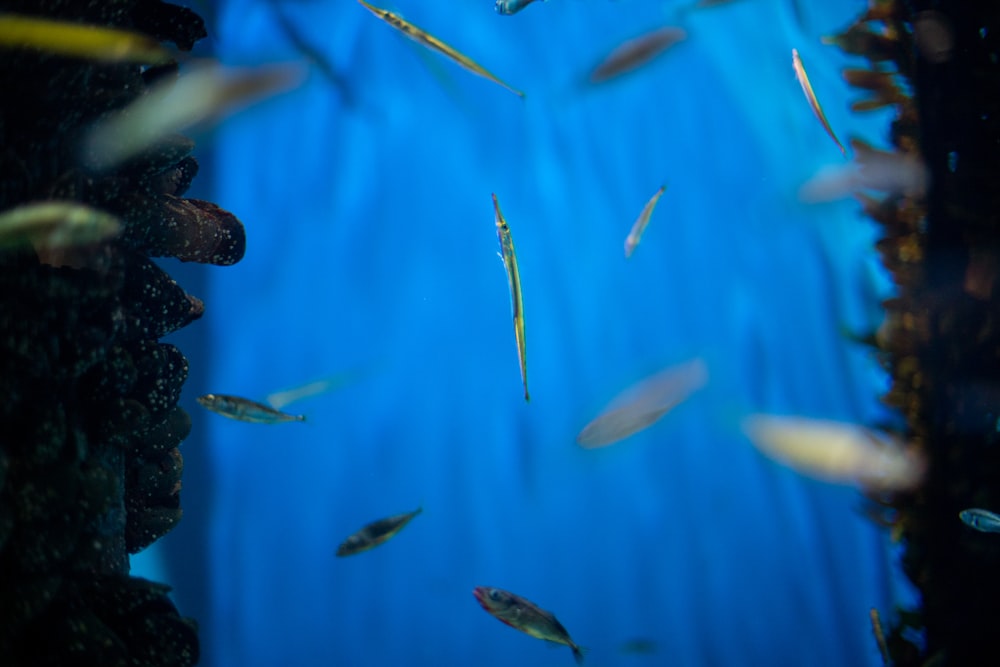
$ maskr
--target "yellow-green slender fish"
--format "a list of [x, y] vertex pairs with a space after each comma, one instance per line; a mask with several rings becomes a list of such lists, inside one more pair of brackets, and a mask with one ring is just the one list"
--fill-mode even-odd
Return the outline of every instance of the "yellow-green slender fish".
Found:
[[511, 233], [508, 225], [501, 212], [497, 198], [494, 192], [492, 199], [495, 211], [495, 222], [499, 241], [501, 248], [501, 258], [504, 264], [508, 280], [511, 299], [512, 315], [516, 340], [525, 400], [530, 401], [527, 382], [525, 333], [522, 298], [518, 267]]
[[0, 19], [0, 46], [5, 47], [37, 49], [47, 53], [93, 60], [147, 64], [161, 64], [171, 61], [170, 53], [149, 36], [125, 30], [85, 24], [9, 14], [1, 14]]
[[218, 394], [207, 394], [196, 398], [197, 403], [205, 408], [228, 418], [245, 422], [270, 424], [294, 421], [305, 421], [305, 416], [288, 414], [272, 408], [270, 406], [247, 399], [235, 396]]
[[21, 205], [0, 213], [0, 248], [31, 242], [38, 249], [62, 248], [98, 242], [118, 233], [122, 227], [119, 220], [110, 214], [75, 201], [41, 201]]
[[641, 213], [633, 225], [625, 241], [624, 249], [626, 259], [629, 258], [639, 243], [642, 235], [649, 222], [653, 211], [659, 199], [666, 189], [666, 185], [662, 185], [658, 190], [648, 201], [644, 207]]
[[404, 20], [392, 12], [373, 6], [364, 0], [357, 1], [374, 14], [407, 36], [430, 49], [438, 52], [451, 59], [464, 68], [476, 74], [492, 81], [515, 93], [522, 98], [526, 97], [523, 92], [512, 87], [460, 52], [416, 26]]
[[576, 664], [582, 664], [584, 659], [584, 650], [572, 640], [568, 632], [552, 613], [540, 608], [529, 600], [500, 589], [481, 586], [477, 586], [472, 593], [483, 609], [502, 622], [533, 637], [568, 646], [572, 651]]
[[846, 149], [835, 134], [826, 117], [820, 105], [814, 92], [797, 49], [792, 48], [793, 63], [793, 67], [796, 77], [799, 82], [806, 97], [814, 113], [821, 123], [826, 132], [835, 142], [845, 157], [847, 153]]
[[368, 524], [344, 540], [339, 546], [336, 553], [338, 557], [353, 555], [373, 548], [385, 542], [397, 534], [415, 517], [422, 512], [422, 507], [410, 512], [396, 515], [378, 520]]

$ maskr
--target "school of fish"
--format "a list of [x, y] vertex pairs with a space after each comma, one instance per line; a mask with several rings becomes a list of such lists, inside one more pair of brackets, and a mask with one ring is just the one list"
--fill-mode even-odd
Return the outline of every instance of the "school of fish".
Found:
[[[298, 86], [304, 73], [294, 65], [227, 71], [213, 64], [200, 64], [171, 86], [182, 89], [167, 100], [166, 91], [154, 90], [128, 108], [96, 124], [86, 136], [84, 151], [95, 168], [112, 168], [170, 134], [249, 103]], [[855, 484], [868, 492], [911, 490], [920, 485], [927, 462], [899, 439], [854, 425], [788, 416], [752, 415], [742, 421], [746, 436], [766, 456], [803, 474], [834, 482]], [[75, 58], [152, 65], [169, 62], [174, 56], [151, 38], [135, 32], [6, 14], [0, 16], [0, 49], [27, 48]], [[708, 367], [701, 358], [670, 366], [628, 387], [580, 431], [575, 441], [583, 449], [603, 448], [651, 427], [708, 382]], [[118, 219], [75, 202], [43, 202], [0, 212], [0, 246], [33, 244], [38, 252], [106, 241], [121, 230]], [[584, 652], [552, 612], [546, 611], [527, 599], [498, 588], [477, 586], [472, 594], [484, 610], [502, 622], [533, 637], [569, 647], [578, 665], [584, 661]], [[265, 403], [234, 395], [208, 393], [195, 399], [200, 406], [233, 420], [261, 424], [305, 421], [305, 416], [281, 411], [288, 404], [342, 387], [344, 378], [333, 376], [269, 395]], [[629, 39], [608, 53], [586, 76], [590, 85], [602, 84], [645, 67], [688, 36], [684, 28], [664, 26]], [[493, 193], [494, 224], [509, 290], [515, 344], [525, 402], [529, 401], [525, 317], [521, 281], [511, 230]], [[525, 99], [525, 93], [510, 85], [455, 48], [393, 12], [357, 0], [366, 10], [421, 46]], [[372, 521], [344, 539], [335, 552], [338, 558], [363, 553], [391, 540], [424, 509], [418, 509]], [[844, 75], [876, 93], [876, 97], [854, 104], [857, 111], [878, 108], [896, 101], [901, 93], [888, 75], [879, 76], [863, 70], [847, 70]], [[792, 49], [792, 68], [810, 109], [844, 156], [848, 155], [821, 107], [797, 48]], [[663, 183], [647, 201], [627, 235], [624, 246], [626, 259], [634, 253], [667, 186]], [[959, 519], [972, 530], [1000, 534], [1000, 516], [986, 509], [970, 508], [960, 512]], [[533, 4], [536, 0], [495, 0], [495, 13], [511, 17]], [[623, 653], [648, 654], [656, 651], [656, 643], [639, 637], [623, 645]], [[323, 66], [332, 82], [342, 85], [337, 72], [311, 47], [304, 47], [311, 59]], [[815, 185], [835, 189], [838, 194], [872, 186], [871, 181]], [[887, 654], [878, 611], [871, 609], [871, 623], [884, 658]], [[884, 180], [903, 178], [901, 165], [886, 164]], [[683, 13], [728, 2], [703, 0], [683, 8]], [[950, 47], [939, 40], [924, 48], [944, 53]], [[872, 163], [871, 151], [855, 145], [855, 152]]]

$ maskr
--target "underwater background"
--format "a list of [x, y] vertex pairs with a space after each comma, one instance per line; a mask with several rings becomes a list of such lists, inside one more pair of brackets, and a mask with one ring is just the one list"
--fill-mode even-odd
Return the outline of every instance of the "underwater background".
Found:
[[[877, 232], [853, 200], [806, 205], [797, 189], [820, 168], [844, 160], [809, 109], [791, 68], [791, 48], [798, 48], [828, 117], [842, 139], [856, 135], [884, 147], [888, 114], [851, 115], [841, 70], [854, 61], [819, 39], [845, 27], [866, 3], [747, 0], [686, 12], [681, 2], [561, 0], [534, 3], [515, 16], [497, 16], [490, 0], [398, 1], [387, 7], [453, 45], [526, 93], [525, 100], [412, 44], [352, 0], [219, 3], [206, 12], [213, 54], [233, 66], [302, 59], [288, 23], [336, 69], [337, 77], [315, 66], [299, 89], [252, 107], [199, 138], [199, 193], [237, 214], [247, 227], [247, 255], [232, 268], [170, 265], [173, 277], [206, 300], [206, 318], [172, 338], [192, 361], [182, 403], [196, 423], [185, 445], [184, 522], [134, 561], [133, 574], [168, 582], [182, 613], [198, 618], [204, 665], [570, 665], [572, 655], [504, 627], [481, 610], [470, 592], [479, 584], [510, 590], [553, 612], [587, 653], [587, 665], [878, 665], [867, 610], [911, 602], [885, 533], [862, 516], [856, 490], [810, 481], [762, 457], [738, 431], [741, 416], [760, 411], [872, 423], [891, 418], [877, 400], [889, 383], [870, 352], [843, 334], [874, 330], [891, 287], [872, 248]], [[620, 390], [651, 373], [696, 357], [708, 364], [709, 384], [652, 427], [606, 449], [587, 451], [574, 444], [576, 435]], [[261, 397], [331, 375], [344, 379], [340, 389], [293, 405], [308, 421], [267, 427], [227, 420], [198, 408], [193, 398], [209, 392]], [[617, 44], [664, 24], [681, 25], [688, 38], [644, 68], [598, 87], [581, 85], [594, 65]], [[524, 401], [490, 196], [495, 191], [516, 241], [524, 299], [530, 403]], [[365, 522], [419, 507], [424, 511], [390, 543], [351, 558], [335, 558], [336, 545]], [[634, 256], [624, 260], [622, 242], [644, 202], [665, 182], [668, 187]]]

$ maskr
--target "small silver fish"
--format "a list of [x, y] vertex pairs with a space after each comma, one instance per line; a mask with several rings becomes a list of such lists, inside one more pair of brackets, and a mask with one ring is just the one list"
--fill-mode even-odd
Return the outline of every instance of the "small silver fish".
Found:
[[228, 418], [245, 422], [270, 424], [293, 421], [305, 421], [305, 416], [288, 414], [274, 409], [267, 405], [236, 396], [217, 394], [207, 394], [196, 398], [197, 403], [205, 408]]
[[971, 528], [981, 532], [992, 533], [1000, 533], [1000, 515], [987, 510], [975, 508], [971, 508], [962, 511], [958, 514], [961, 521]]
[[498, 14], [505, 15], [514, 15], [536, 0], [496, 0], [495, 9]]
[[625, 251], [625, 259], [629, 258], [639, 243], [643, 233], [648, 225], [653, 211], [659, 199], [665, 191], [667, 185], [662, 185], [646, 203], [639, 216], [634, 223], [625, 241], [624, 247]]

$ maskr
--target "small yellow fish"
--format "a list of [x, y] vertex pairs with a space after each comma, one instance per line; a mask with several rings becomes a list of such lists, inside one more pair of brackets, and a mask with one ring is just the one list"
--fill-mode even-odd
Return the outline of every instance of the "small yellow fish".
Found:
[[589, 79], [591, 84], [598, 84], [636, 69], [649, 62], [673, 45], [686, 39], [687, 35], [683, 29], [670, 26], [666, 26], [627, 41], [611, 51], [608, 55], [592, 72]]
[[305, 421], [305, 416], [287, 414], [274, 409], [267, 405], [243, 398], [229, 395], [215, 394], [207, 394], [196, 398], [197, 403], [205, 408], [228, 418], [245, 422], [270, 424], [293, 421]]
[[473, 589], [473, 594], [483, 609], [505, 624], [536, 638], [565, 645], [571, 648], [576, 664], [582, 664], [584, 659], [584, 649], [572, 641], [568, 632], [551, 612], [542, 609], [526, 599], [501, 589], [479, 586]]
[[411, 512], [400, 514], [378, 520], [368, 524], [344, 540], [339, 546], [336, 553], [338, 557], [353, 555], [373, 548], [385, 542], [397, 534], [415, 517], [422, 512], [422, 507]]
[[0, 17], [0, 47], [30, 48], [57, 55], [112, 62], [127, 62], [152, 65], [168, 63], [171, 59], [170, 53], [150, 36], [115, 28], [9, 14], [5, 14]]
[[650, 220], [651, 215], [659, 199], [666, 189], [666, 185], [662, 185], [659, 189], [649, 200], [645, 205], [642, 211], [632, 227], [625, 241], [625, 258], [629, 258], [639, 243], [642, 235]]
[[460, 52], [416, 26], [404, 20], [394, 13], [373, 6], [364, 0], [357, 1], [378, 17], [401, 32], [405, 35], [430, 49], [438, 52], [451, 59], [464, 68], [478, 75], [488, 79], [500, 85], [521, 97], [526, 97], [523, 92], [512, 87]]
[[26, 243], [34, 244], [36, 250], [62, 248], [98, 242], [118, 233], [122, 227], [119, 220], [112, 215], [78, 202], [68, 201], [42, 201], [22, 205], [0, 212], [0, 248]]
[[496, 195], [492, 193], [492, 199], [495, 211], [495, 222], [499, 241], [501, 248], [501, 257], [505, 267], [508, 279], [511, 299], [512, 314], [525, 400], [530, 401], [527, 382], [525, 333], [522, 298], [518, 267], [511, 232], [501, 212]]
[[869, 612], [872, 629], [881, 655], [884, 667], [891, 664], [891, 659], [881, 621], [880, 615], [877, 609], [872, 607]]
[[879, 434], [862, 426], [846, 423], [797, 417], [754, 414], [743, 419], [743, 431], [757, 448], [768, 457], [791, 468], [797, 472], [828, 482], [857, 484], [869, 492], [888, 492], [913, 490], [921, 484], [926, 468], [926, 457], [917, 449], [888, 434]]
[[806, 97], [814, 113], [821, 123], [826, 132], [835, 142], [845, 157], [847, 156], [847, 150], [837, 137], [831, 127], [817, 99], [797, 50], [793, 48], [792, 51], [793, 63], [793, 67], [796, 77], [799, 82]]

